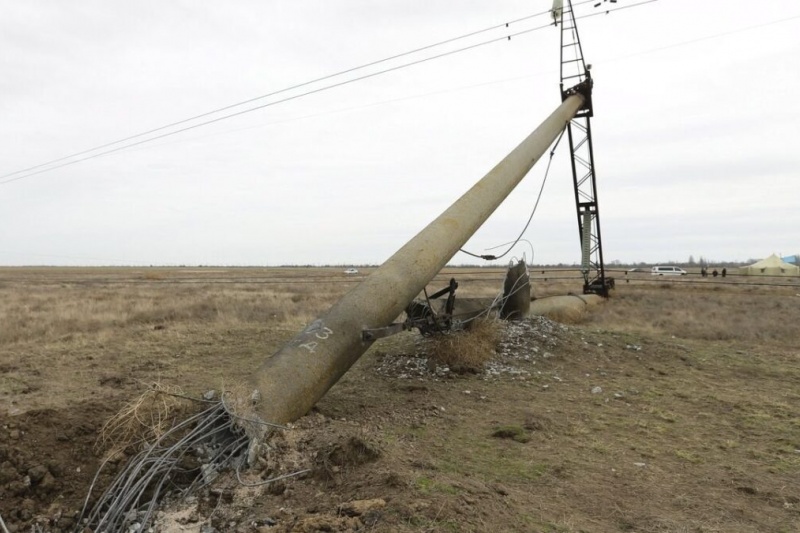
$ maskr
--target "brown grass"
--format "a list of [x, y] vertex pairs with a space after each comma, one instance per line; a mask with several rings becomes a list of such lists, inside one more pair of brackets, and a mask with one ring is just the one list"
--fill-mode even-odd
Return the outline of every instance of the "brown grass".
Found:
[[[513, 376], [466, 375], [409, 379], [377, 373], [378, 349], [393, 355], [391, 342], [411, 333], [391, 337], [366, 354], [320, 401], [307, 421], [318, 420], [320, 445], [302, 441], [302, 453], [317, 453], [328, 476], [323, 488], [316, 480], [298, 481], [277, 499], [260, 498], [246, 517], [277, 516], [281, 507], [318, 516], [353, 498], [384, 496], [389, 503], [375, 531], [427, 531], [670, 532], [674, 531], [787, 532], [800, 530], [800, 426], [798, 422], [800, 370], [796, 345], [800, 332], [795, 288], [634, 282], [619, 284], [607, 304], [592, 307], [580, 324], [533, 335], [513, 350], [531, 358], [508, 361], [526, 372]], [[31, 412], [7, 417], [26, 431], [17, 443], [42, 457], [60, 450], [65, 471], [74, 475], [80, 460], [68, 450], [81, 430], [95, 437], [98, 413], [85, 407], [91, 403], [116, 406], [135, 399], [102, 431], [111, 447], [153, 439], [182, 407], [168, 396], [178, 384], [193, 397], [205, 389], [246, 380], [253, 369], [353, 285], [336, 269], [234, 269], [196, 272], [167, 268], [148, 281], [148, 269], [0, 269], [0, 407]], [[438, 339], [445, 364], [479, 367], [495, 347], [497, 328], [487, 323], [471, 331]], [[502, 271], [489, 276], [477, 271], [460, 279], [459, 296], [491, 296], [502, 287]], [[33, 438], [47, 411], [96, 422], [55, 429], [46, 441]], [[533, 287], [537, 297], [580, 290], [579, 279], [546, 281], [534, 271]], [[232, 387], [230, 407], [237, 413], [248, 413], [247, 393]], [[28, 497], [0, 500], [5, 519]], [[143, 384], [162, 383], [163, 393], [142, 391]], [[430, 285], [429, 289], [443, 288], [453, 271]], [[72, 493], [77, 494], [91, 481], [83, 478]], [[11, 431], [0, 423], [0, 439]]]
[[[57, 277], [34, 280], [26, 277], [22, 283], [0, 283], [0, 346], [30, 341], [53, 340], [69, 335], [116, 333], [138, 325], [219, 324], [223, 325], [285, 323], [301, 325], [310, 321], [336, 301], [350, 285], [338, 283], [301, 284], [292, 282], [267, 284], [239, 283], [236, 277], [224, 285], [199, 282], [185, 283], [141, 283], [134, 279], [112, 282], [104, 278], [84, 283], [59, 283]], [[156, 273], [148, 273], [146, 279], [151, 280]], [[158, 280], [166, 275], [160, 272]]]
[[429, 338], [427, 344], [427, 352], [433, 361], [440, 364], [447, 365], [452, 370], [458, 373], [471, 373], [478, 372], [493, 355], [501, 334], [498, 322], [494, 320], [484, 319], [473, 321], [469, 329], [436, 335]]
[[127, 404], [104, 424], [98, 436], [96, 448], [112, 458], [128, 450], [137, 449], [143, 444], [157, 440], [169, 430], [189, 412], [197, 407], [196, 403], [185, 397], [180, 388], [159, 383], [154, 383], [144, 393]]
[[749, 287], [703, 287], [671, 285], [667, 294], [658, 286], [637, 287], [633, 290], [623, 288], [612, 295], [611, 305], [600, 306], [587, 317], [587, 325], [619, 331], [641, 331], [669, 335], [681, 338], [714, 341], [731, 341], [793, 343], [800, 337], [800, 299], [791, 288]]

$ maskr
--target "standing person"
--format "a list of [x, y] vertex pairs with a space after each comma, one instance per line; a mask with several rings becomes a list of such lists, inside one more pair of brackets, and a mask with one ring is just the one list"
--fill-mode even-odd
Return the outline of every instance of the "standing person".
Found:
[[724, 278], [726, 277], [727, 273], [727, 271], [725, 267], [724, 266], [721, 272], [721, 276]]
[[701, 269], [701, 277], [707, 277], [707, 269], [704, 265]]

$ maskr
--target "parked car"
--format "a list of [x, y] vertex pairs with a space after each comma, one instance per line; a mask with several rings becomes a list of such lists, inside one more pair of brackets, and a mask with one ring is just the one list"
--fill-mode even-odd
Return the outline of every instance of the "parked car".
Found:
[[359, 272], [357, 269], [353, 268], [349, 268], [343, 271], [346, 274], [350, 275], [354, 274], [358, 274]]
[[653, 266], [651, 269], [651, 274], [654, 275], [664, 276], [665, 275], [687, 275], [686, 271], [678, 267], [674, 266]]

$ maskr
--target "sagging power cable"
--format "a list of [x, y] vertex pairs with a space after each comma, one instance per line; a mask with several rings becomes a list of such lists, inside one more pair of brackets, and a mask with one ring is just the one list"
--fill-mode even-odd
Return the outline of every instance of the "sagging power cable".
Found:
[[[53, 164], [101, 150], [106, 148], [190, 122], [274, 96], [371, 67], [451, 43], [514, 24], [549, 14], [549, 11], [544, 11], [471, 32], [380, 59], [310, 80], [231, 104], [126, 137], [74, 153], [36, 165], [5, 174], [0, 176], [1, 179], [38, 169]], [[586, 3], [592, 0], [586, 0], [575, 5]]]
[[[273, 96], [396, 59], [503, 27], [507, 27], [511, 24], [550, 14], [549, 10], [476, 31], [362, 65], [233, 104], [137, 134], [39, 164], [2, 175], [0, 185], [16, 181], [137, 146], [258, 110], [394, 71], [498, 42], [544, 29], [552, 25], [550, 23], [485, 41], [361, 76], [260, 105], [164, 133], [108, 150], [104, 149], [203, 118]], [[579, 19], [650, 3], [658, 0], [645, 0], [638, 3], [574, 18]], [[593, 0], [586, 0], [572, 5], [579, 5], [588, 3]]]
[[[96, 153], [76, 160], [64, 161], [74, 156], [70, 156], [60, 159], [61, 163], [47, 168], [39, 168], [45, 164], [35, 167], [41, 169], [1, 181], [0, 185], [16, 181], [92, 159], [124, 150], [147, 143], [205, 126], [262, 109], [353, 83], [412, 66], [498, 42], [546, 28], [548, 24], [504, 36], [414, 61], [325, 86], [298, 94], [225, 115], [151, 137]], [[141, 137], [136, 135], [130, 139]], [[86, 154], [94, 150], [82, 152]], [[108, 146], [118, 143], [109, 143]]]
[[512, 241], [508, 249], [500, 255], [485, 254], [481, 255], [470, 252], [463, 249], [458, 250], [470, 256], [490, 261], [500, 259], [509, 253], [519, 242], [527, 230], [537, 209], [541, 199], [544, 188], [546, 183], [553, 158], [557, 148], [567, 128], [564, 128], [550, 151], [548, 162], [538, 195], [529, 217], [524, 227], [516, 239]]

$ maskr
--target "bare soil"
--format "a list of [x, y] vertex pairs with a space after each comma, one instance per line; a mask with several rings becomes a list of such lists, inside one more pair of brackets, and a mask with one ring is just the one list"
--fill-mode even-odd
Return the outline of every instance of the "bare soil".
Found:
[[[575, 324], [562, 325], [541, 317], [496, 326], [503, 331], [491, 357], [476, 373], [458, 373], [431, 360], [428, 342], [410, 331], [378, 342], [310, 413], [273, 438], [269, 472], [307, 472], [278, 482], [252, 487], [268, 474], [266, 469], [243, 471], [241, 482], [230, 471], [195, 496], [165, 505], [153, 530], [166, 532], [263, 531], [799, 532], [800, 528], [800, 357], [793, 331], [800, 319], [792, 287], [745, 294], [741, 288], [632, 283], [619, 286], [611, 299]], [[0, 347], [0, 514], [10, 532], [82, 530], [76, 521], [105, 451], [94, 447], [101, 427], [113, 414], [156, 382], [178, 387], [191, 396], [242, 382], [256, 365], [294, 335], [300, 324], [260, 306], [233, 319], [205, 311], [141, 316], [110, 313], [107, 324], [44, 327], [32, 337], [20, 329]], [[135, 274], [146, 286], [122, 282], [133, 274], [53, 271], [32, 277], [5, 271], [0, 288], [5, 301], [18, 300], [13, 319], [35, 304], [18, 295], [45, 287], [47, 293], [85, 303], [123, 293], [132, 302], [164, 280], [188, 275], [166, 271], [151, 279]], [[224, 288], [231, 300], [264, 302], [277, 290], [242, 279], [243, 273], [226, 271], [212, 275], [237, 281], [237, 285], [200, 283], [192, 286], [207, 301]], [[739, 306], [743, 293], [770, 327], [767, 338], [728, 326], [723, 309]], [[682, 303], [691, 314], [707, 304], [719, 314], [703, 330], [652, 313], [659, 307], [678, 313]], [[178, 310], [184, 283], [156, 286]], [[94, 485], [102, 488], [123, 463], [121, 459], [108, 463]], [[542, 278], [534, 287], [563, 293], [563, 286], [548, 287]], [[0, 322], [10, 324], [12, 311], [5, 310]], [[782, 337], [780, 321], [788, 322]]]

